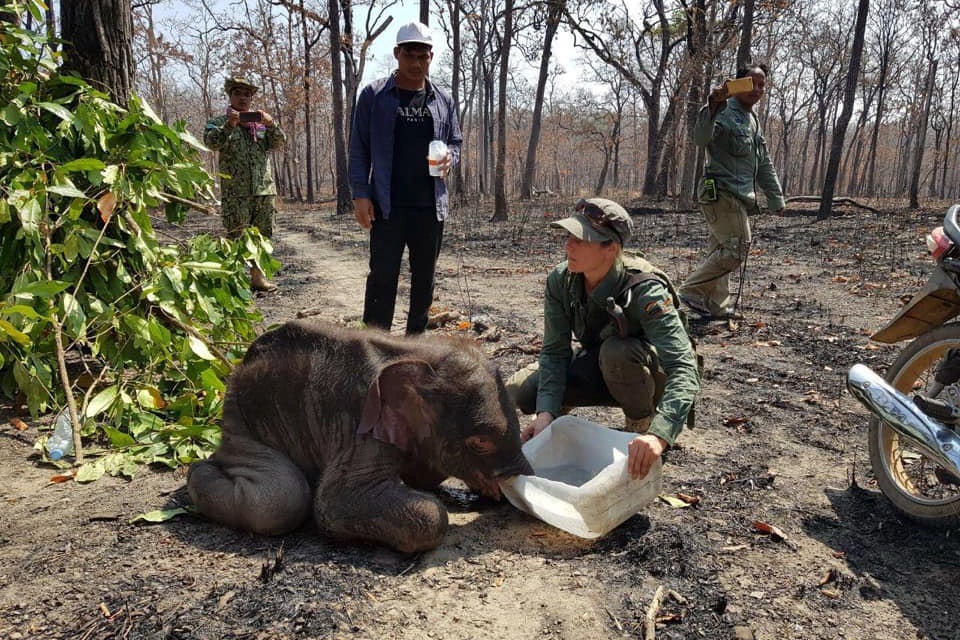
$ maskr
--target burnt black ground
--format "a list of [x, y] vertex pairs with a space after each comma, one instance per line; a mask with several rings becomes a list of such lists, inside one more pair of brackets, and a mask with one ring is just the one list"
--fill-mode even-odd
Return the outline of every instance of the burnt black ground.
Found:
[[[138, 513], [185, 502], [184, 473], [147, 470], [131, 481], [107, 478], [90, 485], [46, 484], [55, 471], [30, 458], [40, 420], [24, 432], [0, 430], [0, 638], [640, 638], [646, 609], [659, 585], [679, 596], [664, 599], [656, 638], [804, 638], [952, 639], [960, 637], [957, 575], [960, 551], [955, 532], [922, 529], [899, 516], [873, 486], [866, 451], [867, 414], [844, 391], [843, 376], [851, 364], [864, 361], [882, 373], [902, 346], [871, 345], [867, 336], [896, 312], [901, 295], [913, 292], [931, 268], [922, 235], [939, 222], [945, 205], [912, 212], [882, 202], [880, 215], [844, 208], [832, 220], [817, 222], [811, 210], [757, 216], [740, 306], [747, 318], [734, 328], [720, 321], [691, 323], [707, 364], [695, 430], [684, 432], [665, 464], [664, 492], [698, 495], [699, 505], [679, 510], [659, 501], [598, 541], [577, 540], [502, 504], [479, 500], [453, 487], [446, 495], [453, 525], [441, 548], [412, 557], [371, 546], [333, 544], [309, 528], [277, 540], [230, 531], [189, 516], [149, 527], [128, 523]], [[500, 329], [500, 340], [482, 343], [506, 374], [533, 360], [541, 329], [540, 295], [547, 272], [562, 256], [562, 239], [545, 224], [565, 213], [566, 202], [539, 202], [514, 208], [508, 223], [490, 224], [486, 207], [461, 204], [448, 223], [438, 276], [437, 309], [457, 312]], [[302, 314], [349, 323], [359, 317], [366, 258], [365, 238], [354, 223], [322, 209], [288, 207], [282, 212], [275, 245], [285, 268], [276, 276], [281, 291], [257, 298], [269, 325]], [[699, 261], [705, 233], [699, 212], [665, 212], [648, 202], [637, 220], [638, 242], [649, 258], [679, 280]], [[620, 413], [601, 409], [578, 411], [585, 418], [617, 426]], [[216, 231], [216, 220], [196, 219], [180, 233]], [[784, 541], [754, 530], [757, 520], [777, 526], [787, 536]], [[401, 327], [408, 286], [403, 281], [396, 327]], [[471, 332], [451, 321], [437, 332]]]

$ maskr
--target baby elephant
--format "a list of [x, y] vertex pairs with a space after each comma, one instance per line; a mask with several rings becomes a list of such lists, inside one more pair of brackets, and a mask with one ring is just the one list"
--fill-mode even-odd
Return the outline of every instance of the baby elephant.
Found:
[[449, 476], [459, 477], [472, 488], [495, 498], [499, 495], [498, 479], [534, 472], [520, 450], [519, 420], [499, 374], [473, 342], [434, 337], [401, 338], [373, 330], [353, 330], [307, 321], [292, 321], [254, 340], [242, 364], [232, 373], [225, 401], [221, 445], [209, 459], [191, 465], [187, 483], [190, 496], [200, 512], [212, 520], [261, 534], [280, 535], [300, 527], [312, 512], [321, 531], [335, 538], [374, 541], [408, 553], [438, 546], [449, 523], [442, 502], [427, 492]]

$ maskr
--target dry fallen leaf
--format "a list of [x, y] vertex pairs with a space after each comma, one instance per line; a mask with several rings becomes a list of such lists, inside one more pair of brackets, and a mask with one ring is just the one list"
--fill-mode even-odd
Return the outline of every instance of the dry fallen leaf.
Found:
[[786, 541], [788, 538], [784, 532], [776, 526], [762, 521], [754, 521], [753, 526], [754, 530], [769, 535], [774, 538]]
[[833, 599], [839, 599], [842, 595], [840, 591], [835, 589], [831, 589], [827, 588], [828, 589], [821, 589], [822, 594]]
[[14, 427], [18, 431], [22, 431], [27, 430], [28, 426], [21, 418], [14, 417], [9, 420], [9, 424]]
[[665, 613], [667, 614], [658, 615], [655, 620], [657, 624], [672, 624], [681, 623], [683, 620], [683, 614], [675, 612]]
[[117, 196], [111, 191], [108, 192], [99, 198], [97, 202], [97, 207], [100, 213], [100, 216], [103, 222], [108, 222], [112, 216], [116, 206], [117, 200]]
[[691, 504], [683, 500], [673, 496], [662, 494], [658, 496], [661, 500], [665, 502], [674, 508], [685, 508], [691, 506]]
[[834, 582], [839, 578], [839, 571], [835, 568], [829, 568], [820, 579], [817, 586], [823, 586], [829, 583]]
[[724, 419], [723, 424], [726, 426], [737, 426], [745, 424], [749, 422], [751, 418], [744, 416], [731, 416]]
[[677, 492], [676, 496], [681, 500], [692, 506], [698, 504], [701, 500], [700, 496], [693, 495]]
[[749, 548], [750, 545], [746, 544], [740, 544], [738, 545], [734, 545], [722, 547], [721, 551], [726, 553], [730, 553], [738, 551]]
[[462, 330], [466, 330], [471, 328], [471, 324], [470, 321], [460, 321], [457, 325], [457, 329]]
[[834, 558], [841, 559], [845, 558], [846, 555], [844, 551], [834, 550], [831, 554]]
[[777, 340], [767, 340], [765, 341], [759, 341], [755, 342], [750, 346], [759, 347], [777, 347], [781, 345], [781, 341]]
[[74, 476], [73, 471], [65, 473], [53, 475], [48, 481], [52, 484], [67, 482], [73, 480]]

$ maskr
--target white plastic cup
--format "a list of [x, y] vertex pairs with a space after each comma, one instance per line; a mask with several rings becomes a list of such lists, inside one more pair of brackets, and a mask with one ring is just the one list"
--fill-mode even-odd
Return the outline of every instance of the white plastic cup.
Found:
[[430, 142], [427, 157], [430, 176], [439, 177], [443, 177], [441, 165], [448, 155], [448, 149], [446, 143], [440, 140], [434, 140]]

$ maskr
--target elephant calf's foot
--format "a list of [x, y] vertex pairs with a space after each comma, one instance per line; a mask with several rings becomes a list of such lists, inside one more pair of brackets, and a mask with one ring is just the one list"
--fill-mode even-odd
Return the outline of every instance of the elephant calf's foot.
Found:
[[347, 540], [363, 540], [386, 545], [398, 551], [408, 553], [430, 550], [440, 545], [448, 527], [448, 517], [446, 509], [437, 498], [429, 494], [413, 490], [400, 483], [391, 483], [391, 487], [380, 485], [374, 490], [352, 491], [344, 486], [337, 489], [337, 495], [332, 497], [318, 492], [315, 504], [315, 514], [318, 526], [332, 537]]

